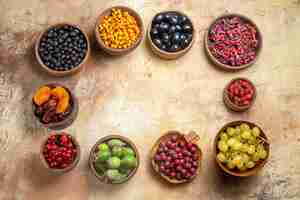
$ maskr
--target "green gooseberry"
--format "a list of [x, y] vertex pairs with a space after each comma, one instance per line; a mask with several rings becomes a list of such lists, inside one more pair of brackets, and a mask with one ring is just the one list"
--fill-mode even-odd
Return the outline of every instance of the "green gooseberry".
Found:
[[123, 147], [119, 146], [114, 146], [112, 149], [112, 155], [120, 158], [124, 155], [123, 152]]
[[98, 148], [100, 152], [109, 151], [110, 150], [108, 145], [105, 143], [101, 143], [103, 144], [99, 144]]
[[111, 152], [109, 151], [102, 151], [104, 152], [100, 151], [97, 153], [97, 159], [95, 160], [102, 162], [104, 162], [108, 160], [111, 156]]
[[129, 169], [133, 169], [134, 168], [137, 166], [137, 161], [135, 157], [136, 156], [130, 155], [128, 155], [124, 157], [121, 161], [121, 168]]
[[131, 171], [131, 169], [123, 168], [122, 167], [119, 169], [120, 173], [121, 173], [128, 176]]
[[126, 145], [124, 142], [118, 139], [110, 139], [112, 140], [108, 141], [108, 144], [111, 148], [115, 146], [121, 146], [121, 147]]
[[94, 164], [96, 172], [100, 175], [103, 176], [105, 173], [107, 169], [105, 165], [106, 164], [101, 163], [96, 161], [95, 166]]
[[108, 168], [113, 169], [117, 169], [119, 168], [121, 164], [121, 160], [117, 157], [113, 156], [114, 157], [111, 157], [107, 160]]

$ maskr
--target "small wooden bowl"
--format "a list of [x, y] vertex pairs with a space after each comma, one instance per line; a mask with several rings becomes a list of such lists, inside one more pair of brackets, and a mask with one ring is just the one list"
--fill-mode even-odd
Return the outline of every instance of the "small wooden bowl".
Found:
[[160, 143], [161, 143], [168, 140], [169, 139], [173, 136], [177, 136], [181, 138], [181, 140], [184, 140], [188, 142], [192, 142], [192, 143], [196, 144], [199, 139], [199, 137], [196, 133], [192, 131], [186, 135], [181, 133], [177, 131], [169, 131], [166, 133], [157, 140], [151, 150], [151, 154], [150, 156], [152, 168], [158, 175], [169, 183], [174, 184], [180, 184], [189, 182], [193, 181], [198, 174], [200, 170], [201, 166], [202, 152], [200, 148], [196, 145], [199, 158], [198, 163], [198, 167], [197, 171], [195, 175], [189, 179], [177, 180], [170, 179], [170, 178], [161, 173], [160, 173], [158, 165], [155, 162], [154, 158], [157, 151], [159, 147]]
[[[89, 165], [94, 176], [101, 182], [107, 184], [121, 184], [126, 182], [130, 180], [136, 173], [139, 167], [140, 163], [140, 158], [138, 150], [136, 146], [130, 139], [120, 135], [108, 135], [98, 140], [94, 146], [92, 148], [90, 152], [89, 161]], [[96, 170], [94, 165], [95, 159], [95, 155], [98, 151], [98, 148], [99, 144], [103, 143], [112, 139], [118, 139], [124, 142], [132, 148], [135, 153], [136, 158], [137, 162], [137, 167], [133, 170], [131, 172], [128, 176], [121, 181], [117, 182], [115, 182], [111, 181], [104, 176], [99, 175]]]
[[[95, 29], [95, 35], [98, 45], [102, 50], [111, 55], [125, 55], [131, 52], [138, 47], [142, 40], [144, 36], [144, 28], [142, 19], [140, 15], [134, 10], [128, 7], [122, 6], [115, 6], [104, 10], [98, 17], [96, 22]], [[138, 38], [135, 42], [134, 44], [133, 44], [129, 47], [125, 49], [120, 49], [108, 47], [109, 46], [105, 45], [99, 34], [98, 26], [101, 24], [105, 16], [107, 16], [111, 15], [112, 11], [112, 9], [120, 9], [124, 11], [126, 11], [132, 16], [135, 18], [140, 29], [140, 34]]]
[[[70, 98], [72, 105], [72, 110], [71, 112], [63, 121], [51, 123], [46, 124], [40, 121], [40, 120], [35, 114], [35, 109], [36, 107], [33, 101], [32, 103], [32, 107], [34, 115], [41, 124], [46, 128], [53, 130], [61, 130], [66, 128], [70, 126], [74, 122], [77, 117], [79, 108], [79, 105], [77, 97], [66, 87], [56, 83], [51, 83], [44, 85], [46, 86], [55, 87], [60, 86], [64, 88], [68, 91], [71, 98]], [[33, 91], [36, 92], [36, 91], [37, 90]]]
[[[236, 14], [232, 13], [230, 14], [226, 14], [222, 15], [217, 18], [212, 22], [204, 36], [204, 44], [206, 53], [210, 60], [217, 66], [227, 71], [235, 71], [247, 68], [254, 64], [257, 60], [261, 52], [261, 51], [263, 44], [263, 40], [262, 35], [257, 25], [249, 18], [240, 14]], [[209, 48], [210, 42], [208, 38], [209, 33], [212, 28], [217, 21], [224, 18], [228, 18], [226, 17], [238, 17], [242, 19], [244, 21], [249, 23], [253, 26], [254, 26], [257, 31], [257, 35], [259, 42], [256, 53], [257, 53], [255, 59], [248, 63], [240, 66], [235, 66], [227, 65], [222, 63], [216, 58], [214, 56], [210, 51]]]
[[195, 42], [196, 32], [194, 24], [190, 17], [189, 17], [185, 14], [179, 11], [166, 11], [162, 13], [169, 12], [167, 13], [172, 12], [178, 13], [182, 15], [187, 16], [190, 21], [193, 28], [193, 31], [192, 36], [193, 34], [192, 40], [188, 46], [186, 48], [176, 52], [169, 52], [159, 49], [153, 42], [151, 36], [151, 29], [154, 19], [155, 18], [157, 14], [152, 18], [151, 22], [148, 27], [147, 33], [147, 37], [152, 51], [158, 56], [164, 59], [169, 60], [173, 60], [183, 56], [184, 55], [190, 50], [194, 43]]
[[[81, 150], [78, 142], [75, 138], [75, 137], [69, 134], [66, 135], [70, 135], [73, 143], [75, 145], [77, 153], [75, 158], [72, 164], [71, 163], [68, 167], [61, 169], [51, 168], [48, 164], [43, 154], [44, 146], [45, 146], [48, 139], [52, 134], [51, 134], [44, 138], [44, 139], [41, 145], [40, 152], [40, 158], [42, 162], [46, 169], [47, 169], [52, 173], [59, 175], [63, 174], [64, 173], [68, 172], [75, 168], [79, 162], [81, 155]], [[55, 133], [55, 135], [61, 135], [64, 133]]]
[[[253, 123], [248, 121], [234, 121], [229, 123], [228, 123], [221, 128], [221, 129], [217, 134], [214, 140], [214, 156], [217, 163], [221, 170], [230, 175], [237, 177], [247, 177], [255, 175], [262, 169], [267, 162], [270, 154], [270, 143], [266, 135], [260, 127]], [[222, 163], [217, 159], [217, 155], [219, 152], [217, 145], [217, 144], [219, 140], [219, 135], [223, 132], [229, 127], [234, 127], [242, 124], [243, 123], [249, 124], [250, 128], [257, 127], [261, 130], [261, 135], [260, 135], [266, 143], [264, 143], [266, 150], [268, 154], [267, 158], [264, 160], [260, 160], [256, 163], [255, 167], [249, 170], [245, 171], [242, 172], [235, 168], [232, 170], [229, 169]]]
[[[227, 107], [228, 108], [234, 111], [239, 112], [243, 112], [249, 109], [254, 103], [256, 99], [257, 93], [256, 88], [252, 82], [249, 79], [245, 78], [237, 78], [233, 79], [228, 83], [224, 89], [223, 94], [223, 99], [224, 103]], [[253, 98], [252, 99], [249, 105], [245, 106], [239, 106], [233, 103], [229, 97], [228, 93], [228, 89], [231, 84], [237, 80], [245, 80], [249, 82], [252, 86], [254, 90]]]
[[[79, 26], [79, 25], [74, 24], [65, 22], [66, 23], [58, 23], [50, 26], [40, 34], [36, 42], [35, 47], [35, 54], [38, 62], [44, 71], [45, 71], [51, 75], [59, 77], [75, 74], [75, 73], [80, 71], [83, 67], [87, 61], [90, 55], [90, 44], [89, 39], [87, 35]], [[54, 70], [49, 67], [45, 65], [40, 56], [38, 50], [42, 38], [44, 34], [48, 32], [51, 29], [57, 27], [65, 26], [66, 25], [67, 25], [78, 28], [83, 34], [84, 35], [87, 42], [87, 49], [85, 57], [79, 65], [75, 67], [70, 70], [64, 71], [58, 71]]]

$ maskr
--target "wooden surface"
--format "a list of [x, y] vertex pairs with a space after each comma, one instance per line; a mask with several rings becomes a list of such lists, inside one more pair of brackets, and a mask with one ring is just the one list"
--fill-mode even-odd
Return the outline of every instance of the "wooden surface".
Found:
[[[217, 1], [203, 0], [38, 0], [0, 0], [0, 170], [0, 200], [94, 200], [98, 199], [113, 200], [157, 200], [163, 198], [167, 200], [296, 200], [300, 199], [300, 78], [300, 50], [300, 4], [299, 0], [223, 0]], [[195, 21], [196, 40], [191, 50], [182, 58], [172, 61], [165, 61], [154, 55], [145, 41], [132, 53], [122, 57], [107, 56], [97, 49], [93, 32], [97, 16], [102, 9], [119, 4], [130, 6], [139, 12], [143, 19], [145, 28], [156, 13], [168, 9], [182, 10]], [[81, 146], [81, 159], [77, 167], [71, 172], [63, 176], [53, 176], [45, 171], [39, 160], [38, 154], [42, 138], [49, 132], [37, 123], [32, 113], [31, 100], [34, 89], [46, 83], [55, 81], [64, 84], [74, 91], [79, 101], [79, 113], [76, 121], [66, 131], [75, 136]], [[203, 41], [205, 31], [214, 18], [228, 11], [243, 14], [254, 20], [260, 29], [264, 38], [264, 45], [259, 59], [251, 68], [235, 73], [227, 73], [219, 70], [212, 65], [205, 56]], [[218, 172], [213, 155], [213, 140], [218, 130], [226, 123], [235, 120], [246, 120], [257, 122], [269, 137], [272, 145], [271, 150], [272, 154], [266, 166], [257, 176], [245, 179], [234, 179], [224, 176]], [[71, 77], [54, 78], [43, 72], [35, 59], [34, 52], [34, 44], [40, 32], [50, 24], [66, 21], [79, 24], [89, 35], [91, 40], [91, 55], [84, 70]], [[158, 137], [167, 130], [177, 130], [183, 132], [196, 131], [200, 136], [200, 145], [204, 155], [200, 174], [192, 183], [180, 186], [171, 187], [163, 183], [152, 174], [148, 158], [150, 149]], [[106, 135], [119, 133], [132, 139], [140, 151], [141, 164], [137, 173], [128, 183], [118, 186], [101, 185], [92, 174], [88, 166], [89, 151], [97, 140]], [[257, 99], [250, 111], [240, 114], [229, 112], [222, 103], [222, 92], [226, 83], [234, 77], [248, 77], [257, 87]]]

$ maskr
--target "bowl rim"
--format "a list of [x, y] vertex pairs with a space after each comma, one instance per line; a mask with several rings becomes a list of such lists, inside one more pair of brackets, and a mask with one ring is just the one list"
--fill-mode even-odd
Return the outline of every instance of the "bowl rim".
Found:
[[[50, 134], [45, 137], [44, 138], [41, 144], [40, 149], [40, 154], [39, 152], [41, 162], [42, 162], [44, 167], [50, 171], [54, 173], [59, 174], [63, 173], [68, 172], [75, 168], [79, 162], [81, 155], [81, 149], [79, 144], [76, 138], [72, 135], [68, 133], [63, 131], [59, 132], [55, 132], [53, 130]], [[67, 167], [62, 169], [55, 168], [51, 168], [48, 164], [43, 154], [44, 147], [49, 138], [53, 135], [58, 136], [58, 135], [62, 135], [64, 134], [70, 136], [72, 141], [75, 146], [77, 153], [75, 158], [71, 164]]]
[[[215, 137], [214, 142], [214, 158], [217, 164], [221, 170], [230, 175], [237, 177], [247, 177], [252, 176], [258, 173], [265, 165], [267, 163], [270, 156], [270, 145], [270, 141], [265, 133], [262, 128], [255, 123], [248, 121], [242, 120], [238, 120], [236, 121], [232, 121], [227, 123], [220, 129]], [[262, 160], [261, 159], [258, 165], [257, 165], [253, 168], [249, 170], [242, 172], [238, 171], [234, 171], [230, 170], [220, 162], [217, 158], [218, 151], [217, 144], [219, 139], [219, 135], [225, 130], [229, 127], [237, 126], [238, 125], [243, 124], [241, 123], [245, 123], [247, 124], [251, 127], [255, 127], [254, 126], [259, 128], [261, 132], [261, 136], [268, 141], [268, 146], [266, 143], [265, 146], [268, 153], [266, 159]]]
[[[119, 6], [113, 6], [102, 10], [98, 16], [96, 21], [95, 26], [94, 32], [98, 46], [107, 53], [111, 55], [119, 55], [126, 54], [132, 51], [138, 47], [141, 43], [144, 37], [144, 32], [145, 32], [142, 18], [138, 12], [133, 9], [133, 8], [121, 5], [117, 5]], [[108, 47], [109, 46], [105, 45], [101, 37], [100, 37], [98, 28], [101, 23], [103, 17], [108, 15], [107, 14], [107, 13], [111, 13], [112, 9], [119, 9], [123, 11], [127, 11], [133, 17], [134, 17], [139, 27], [140, 31], [139, 37], [137, 39], [132, 45], [125, 49], [120, 49]]]
[[[204, 48], [207, 55], [212, 62], [217, 66], [225, 70], [230, 71], [236, 71], [244, 69], [249, 67], [255, 63], [256, 63], [261, 54], [261, 53], [263, 46], [263, 37], [261, 32], [259, 28], [255, 22], [253, 20], [246, 16], [238, 13], [227, 13], [219, 16], [215, 19], [212, 21], [204, 35]], [[219, 20], [228, 17], [238, 17], [247, 22], [248, 22], [256, 29], [259, 43], [256, 52], [256, 57], [250, 62], [246, 64], [238, 66], [233, 66], [221, 63], [218, 59], [213, 56], [209, 49], [209, 40], [208, 38], [209, 32], [215, 23]]]
[[[117, 184], [121, 184], [126, 182], [130, 180], [136, 173], [140, 165], [140, 155], [136, 145], [127, 137], [121, 135], [115, 134], [111, 134], [113, 135], [108, 135], [101, 138], [93, 145], [90, 151], [89, 160], [89, 166], [91, 170], [93, 175], [101, 182], [106, 184], [110, 184], [112, 185]], [[109, 181], [105, 181], [108, 179], [104, 179], [104, 177], [99, 175], [96, 170], [94, 164], [94, 155], [99, 144], [100, 144], [112, 139], [118, 139], [124, 142], [134, 150], [136, 159], [137, 161], [137, 165], [135, 169], [133, 169], [129, 175], [121, 181], [117, 182]]]
[[[65, 76], [69, 75], [74, 74], [82, 69], [82, 67], [87, 61], [90, 56], [90, 43], [89, 38], [87, 34], [78, 24], [67, 22], [58, 22], [60, 23], [55, 23], [51, 25], [50, 25], [40, 33], [37, 40], [36, 39], [35, 48], [35, 56], [39, 64], [42, 68], [45, 71], [49, 74], [56, 76]], [[79, 29], [84, 36], [87, 42], [87, 49], [86, 54], [84, 58], [79, 65], [76, 66], [70, 70], [64, 71], [56, 71], [45, 65], [41, 58], [38, 49], [40, 45], [41, 41], [41, 40], [45, 33], [46, 33], [51, 29], [57, 27], [66, 26], [64, 25], [68, 25]]]
[[[154, 160], [154, 157], [159, 145], [162, 141], [167, 139], [174, 135], [180, 136], [180, 137], [184, 138], [184, 137], [189, 134], [184, 134], [176, 130], [169, 130], [161, 135], [155, 142], [150, 151], [150, 159], [152, 170], [160, 177], [169, 183], [174, 184], [180, 184], [192, 182], [199, 174], [201, 170], [201, 166], [203, 155], [201, 148], [200, 149], [199, 145], [196, 145], [200, 159], [198, 161], [198, 167], [195, 175], [190, 179], [185, 179], [180, 181], [171, 179], [166, 176], [165, 176], [159, 172], [156, 164]], [[197, 134], [196, 134], [197, 136], [199, 135]], [[196, 143], [194, 142], [193, 142], [194, 144]]]
[[[192, 18], [188, 15], [179, 10], [173, 9], [171, 10], [167, 10], [156, 13], [152, 18], [148, 26], [147, 35], [148, 40], [150, 44], [152, 50], [155, 54], [164, 59], [176, 59], [186, 54], [192, 47], [195, 42], [196, 34], [195, 26], [193, 20], [192, 22]], [[189, 20], [190, 21], [193, 28], [192, 37], [192, 39], [189, 45], [185, 48], [179, 51], [175, 52], [169, 52], [159, 49], [153, 42], [151, 36], [151, 29], [153, 22], [155, 18], [158, 14], [162, 14], [164, 13], [177, 13], [181, 15], [186, 16]]]
[[[39, 123], [43, 126], [52, 130], [60, 130], [65, 128], [71, 125], [75, 120], [77, 116], [79, 108], [78, 100], [77, 98], [71, 90], [67, 87], [59, 83], [46, 83], [34, 89], [33, 94], [31, 100], [32, 98], [32, 108], [33, 114]], [[33, 98], [38, 89], [45, 86], [52, 87], [50, 86], [58, 87], [58, 86], [62, 87], [67, 90], [73, 102], [72, 109], [71, 113], [63, 120], [59, 122], [50, 123], [46, 124], [40, 121], [40, 120], [35, 114], [35, 108], [36, 108]], [[68, 125], [66, 126], [65, 127], [66, 122]], [[68, 123], [69, 121], [71, 123], [69, 124]], [[61, 127], [63, 128], [60, 128]]]
[[[252, 81], [247, 78], [241, 77], [236, 77], [238, 78], [233, 78], [232, 80], [228, 82], [224, 88], [223, 93], [223, 100], [225, 105], [230, 109], [237, 112], [242, 112], [247, 110], [251, 108], [249, 107], [252, 107], [256, 99], [257, 95], [257, 91], [255, 86]], [[229, 97], [227, 92], [229, 87], [233, 82], [237, 81], [238, 80], [244, 80], [250, 83], [253, 88], [254, 92], [253, 97], [249, 105], [244, 106], [240, 106], [233, 103]]]

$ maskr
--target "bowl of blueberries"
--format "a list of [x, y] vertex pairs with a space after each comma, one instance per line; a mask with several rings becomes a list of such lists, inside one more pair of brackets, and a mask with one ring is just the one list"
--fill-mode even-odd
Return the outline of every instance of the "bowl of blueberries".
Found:
[[51, 26], [41, 33], [36, 43], [35, 47], [35, 51], [36, 57], [39, 63], [44, 70], [50, 74], [56, 76], [63, 76], [73, 74], [79, 71], [86, 62], [89, 56], [90, 52], [90, 47], [88, 38], [85, 32], [77, 25], [72, 24], [68, 23], [59, 23]]
[[150, 24], [148, 30], [148, 37], [150, 44], [152, 50], [155, 54], [164, 59], [176, 59], [182, 56], [188, 52], [192, 46], [194, 42], [195, 38], [195, 30], [192, 22], [190, 18], [182, 12], [178, 11], [165, 11], [155, 15]]

